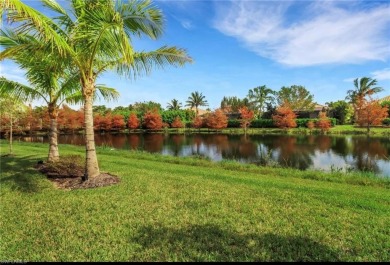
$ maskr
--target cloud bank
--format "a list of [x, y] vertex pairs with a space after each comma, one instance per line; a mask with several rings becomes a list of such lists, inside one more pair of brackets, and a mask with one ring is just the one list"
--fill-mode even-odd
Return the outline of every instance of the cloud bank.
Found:
[[390, 56], [390, 7], [389, 2], [381, 2], [376, 5], [362, 5], [357, 2], [348, 1], [245, 1], [234, 1], [228, 2], [215, 2], [216, 10], [216, 18], [214, 22], [214, 27], [224, 34], [234, 37], [243, 43], [246, 47], [259, 55], [289, 66], [307, 66], [327, 64], [360, 63], [373, 60], [386, 61]]

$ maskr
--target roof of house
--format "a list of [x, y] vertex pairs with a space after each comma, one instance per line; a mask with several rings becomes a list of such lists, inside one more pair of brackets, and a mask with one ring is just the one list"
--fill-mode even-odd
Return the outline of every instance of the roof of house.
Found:
[[[199, 116], [201, 116], [209, 112], [210, 112], [210, 111], [198, 108], [198, 112]], [[194, 111], [195, 112], [196, 112], [196, 108], [194, 107], [190, 108], [189, 109]]]
[[[325, 108], [327, 108], [327, 106], [319, 104], [315, 104], [314, 109], [310, 111], [306, 110], [304, 110], [303, 111], [304, 112], [319, 111], [321, 111]], [[298, 112], [303, 110], [301, 110], [295, 110], [293, 111], [298, 111]]]

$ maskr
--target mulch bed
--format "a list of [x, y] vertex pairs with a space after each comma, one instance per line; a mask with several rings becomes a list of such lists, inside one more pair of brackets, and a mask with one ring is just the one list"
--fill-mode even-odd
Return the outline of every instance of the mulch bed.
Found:
[[86, 181], [83, 181], [82, 178], [84, 174], [84, 168], [79, 166], [74, 166], [69, 170], [62, 170], [54, 167], [49, 163], [44, 163], [40, 160], [36, 166], [37, 170], [46, 175], [49, 180], [52, 181], [55, 186], [60, 189], [68, 190], [81, 189], [85, 189], [101, 187], [108, 186], [116, 184], [120, 182], [120, 177], [107, 173], [102, 173], [98, 176], [94, 178], [90, 178]]

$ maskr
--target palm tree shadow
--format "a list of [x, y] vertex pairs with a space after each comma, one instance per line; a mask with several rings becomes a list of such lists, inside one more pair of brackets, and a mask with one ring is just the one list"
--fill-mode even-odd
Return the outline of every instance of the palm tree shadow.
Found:
[[[0, 178], [0, 186], [3, 188], [8, 188], [14, 191], [19, 191], [29, 193], [40, 192], [42, 189], [42, 178], [46, 178], [44, 175], [39, 173], [34, 167], [37, 163], [38, 159], [36, 157], [26, 156], [22, 157], [18, 156], [2, 156], [0, 159], [0, 167], [1, 171]], [[11, 175], [7, 174], [7, 172], [16, 172]]]
[[[271, 233], [263, 234], [241, 234], [222, 229], [215, 225], [208, 224], [206, 225], [195, 225], [182, 229], [146, 226], [140, 228], [137, 232], [137, 234], [130, 239], [143, 248], [138, 253], [145, 252], [154, 254], [149, 259], [161, 261], [175, 259], [189, 261], [339, 261], [341, 253], [307, 237], [301, 236], [283, 236]], [[133, 257], [135, 260], [140, 259], [144, 259], [144, 255], [140, 257]]]

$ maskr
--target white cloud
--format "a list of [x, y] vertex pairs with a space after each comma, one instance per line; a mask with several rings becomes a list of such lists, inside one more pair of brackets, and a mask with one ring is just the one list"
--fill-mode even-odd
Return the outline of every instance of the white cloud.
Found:
[[384, 69], [372, 72], [371, 74], [373, 79], [380, 80], [390, 80], [390, 68], [386, 68]]
[[383, 61], [390, 57], [390, 40], [387, 33], [390, 27], [390, 7], [387, 3], [368, 9], [356, 9], [354, 2], [342, 3], [342, 1], [310, 2], [294, 1], [233, 1], [228, 6], [226, 2], [216, 2], [217, 14], [214, 25], [218, 30], [227, 35], [232, 36], [243, 42], [249, 49], [264, 57], [270, 58], [280, 63], [291, 66], [306, 66], [333, 63], [359, 63], [371, 60], [379, 60]]

